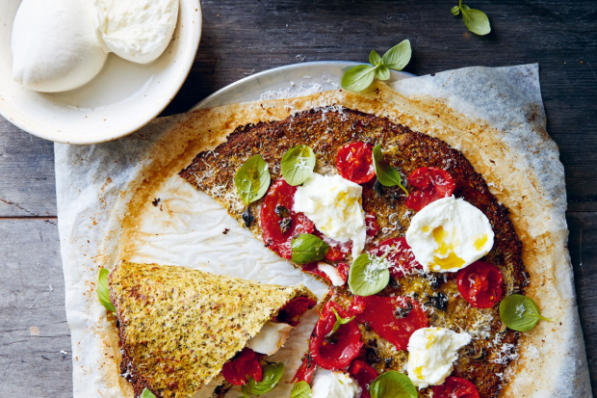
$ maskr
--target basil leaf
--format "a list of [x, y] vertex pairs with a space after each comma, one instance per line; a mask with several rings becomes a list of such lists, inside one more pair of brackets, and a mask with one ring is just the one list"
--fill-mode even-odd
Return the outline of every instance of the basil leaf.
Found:
[[362, 254], [351, 264], [348, 280], [349, 290], [355, 295], [364, 296], [368, 296], [376, 294], [385, 288], [388, 284], [390, 279], [390, 275], [385, 258], [373, 256], [368, 254]]
[[454, 6], [453, 8], [452, 6], [451, 12], [454, 16], [458, 16], [460, 14], [460, 10], [459, 6]]
[[257, 154], [246, 161], [237, 172], [235, 178], [235, 185], [240, 196], [247, 205], [259, 199], [264, 196], [268, 189], [271, 181], [271, 177], [269, 172], [268, 165], [263, 159], [261, 155]]
[[402, 373], [395, 371], [389, 371], [382, 374], [370, 383], [370, 392], [371, 398], [417, 398], [418, 394], [416, 389], [409, 377]]
[[377, 180], [383, 185], [388, 187], [397, 185], [408, 195], [409, 193], [407, 189], [402, 185], [400, 173], [395, 169], [390, 166], [384, 159], [381, 149], [381, 145], [376, 145], [373, 150], [373, 154], [374, 166], [376, 174]]
[[242, 388], [242, 392], [246, 395], [254, 395], [258, 396], [266, 393], [272, 390], [279, 382], [284, 372], [285, 367], [282, 362], [277, 362], [279, 363], [265, 365], [262, 370], [263, 372], [261, 381], [257, 382], [252, 378], [250, 376], [247, 382]]
[[310, 398], [312, 394], [311, 389], [308, 383], [304, 381], [300, 381], [294, 385], [291, 391], [291, 398]]
[[317, 236], [310, 234], [300, 234], [293, 238], [291, 246], [292, 252], [291, 260], [298, 264], [305, 264], [317, 261], [322, 260], [330, 249], [329, 245]]
[[110, 294], [108, 280], [109, 271], [105, 268], [101, 268], [99, 272], [96, 292], [100, 302], [107, 310], [111, 312], [115, 312], [115, 306], [111, 303], [110, 298]]
[[499, 307], [500, 317], [503, 323], [509, 328], [516, 331], [525, 332], [532, 330], [540, 320], [551, 321], [555, 320], [541, 316], [540, 312], [535, 302], [531, 299], [522, 295], [510, 295], [502, 300]]
[[151, 391], [146, 388], [145, 388], [140, 396], [140, 398], [156, 398], [154, 394]]
[[376, 77], [381, 80], [388, 80], [390, 77], [390, 71], [388, 67], [384, 65], [380, 65], [376, 70]]
[[401, 42], [397, 45], [393, 47], [384, 54], [382, 58], [382, 63], [386, 66], [391, 69], [398, 70], [402, 70], [409, 62], [411, 58], [412, 52], [410, 41], [407, 39]]
[[478, 35], [485, 35], [491, 32], [491, 27], [487, 15], [483, 12], [479, 10], [473, 9], [466, 9], [463, 7], [461, 7], [464, 22], [467, 28], [472, 32]]
[[316, 158], [314, 153], [310, 147], [305, 145], [297, 145], [285, 152], [281, 160], [281, 172], [285, 180], [289, 185], [294, 186], [302, 184], [312, 176], [316, 163]]
[[348, 91], [359, 92], [364, 90], [370, 86], [374, 79], [375, 75], [375, 71], [376, 67], [369, 65], [357, 65], [347, 70], [343, 75], [340, 82], [342, 87]]
[[332, 311], [334, 312], [336, 319], [336, 321], [331, 332], [330, 331], [329, 336], [333, 335], [339, 328], [340, 326], [348, 323], [355, 319], [355, 315], [350, 318], [344, 318], [340, 317], [335, 308], [332, 307]]
[[373, 49], [370, 53], [369, 57], [369, 61], [372, 65], [377, 66], [381, 64], [382, 63], [382, 59], [380, 55], [374, 50]]

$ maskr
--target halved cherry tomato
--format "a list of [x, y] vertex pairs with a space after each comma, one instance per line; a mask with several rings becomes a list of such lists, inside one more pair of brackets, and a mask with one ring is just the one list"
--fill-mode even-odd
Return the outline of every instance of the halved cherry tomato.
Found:
[[318, 263], [314, 262], [316, 263], [310, 263], [301, 265], [301, 268], [303, 272], [318, 276], [332, 284], [331, 280], [330, 279], [327, 274], [320, 270], [318, 266]]
[[278, 313], [276, 317], [278, 321], [283, 323], [287, 323], [294, 327], [296, 327], [300, 322], [301, 317], [307, 310], [311, 309], [316, 305], [316, 301], [308, 297], [299, 297], [292, 300], [285, 305]]
[[316, 364], [312, 360], [308, 352], [303, 358], [302, 364], [301, 364], [292, 380], [293, 383], [298, 383], [296, 382], [304, 381], [310, 384], [313, 375], [316, 369]]
[[373, 237], [379, 232], [380, 228], [376, 218], [375, 214], [371, 213], [366, 213], [365, 215], [366, 231], [366, 235], [370, 237]]
[[260, 362], [262, 355], [255, 352], [251, 348], [246, 347], [235, 357], [224, 364], [222, 371], [223, 377], [229, 382], [234, 385], [244, 385], [247, 381], [247, 375], [251, 377], [256, 381], [260, 381], [262, 377], [262, 368]]
[[346, 144], [339, 149], [336, 160], [336, 166], [339, 173], [342, 177], [358, 184], [362, 184], [371, 181], [375, 176], [375, 171], [373, 163], [373, 154], [372, 156], [373, 145], [362, 142], [356, 142], [354, 143]]
[[366, 323], [383, 338], [395, 345], [398, 350], [406, 350], [410, 336], [417, 330], [428, 326], [428, 320], [426, 314], [417, 302], [411, 298], [398, 296], [394, 297], [368, 296], [369, 297], [354, 296], [349, 312], [354, 315], [359, 323]]
[[345, 263], [339, 263], [337, 267], [337, 268], [341, 275], [344, 282], [346, 282], [348, 278], [350, 267]]
[[360, 398], [370, 398], [369, 388], [370, 384], [378, 375], [377, 371], [365, 362], [360, 360], [354, 360], [350, 367], [349, 372], [358, 383], [362, 390], [361, 393]]
[[421, 264], [417, 262], [413, 253], [405, 238], [392, 238], [383, 241], [377, 246], [369, 250], [370, 253], [376, 256], [383, 256], [387, 253], [386, 260], [389, 264], [389, 270], [392, 277], [398, 279], [411, 274], [413, 269], [422, 269]]
[[467, 380], [456, 377], [448, 377], [442, 385], [432, 387], [433, 394], [433, 398], [481, 398], [474, 384]]
[[314, 224], [302, 213], [297, 213], [293, 211], [294, 197], [297, 187], [293, 187], [286, 183], [284, 179], [280, 178], [270, 187], [262, 205], [260, 215], [260, 221], [263, 232], [263, 238], [265, 245], [285, 259], [290, 259], [292, 255], [291, 242], [292, 244], [292, 238], [301, 233], [312, 233], [314, 230]]
[[408, 177], [408, 181], [409, 185], [418, 189], [412, 189], [405, 202], [406, 206], [414, 210], [419, 211], [429, 204], [439, 199], [451, 196], [455, 189], [455, 182], [451, 175], [446, 171], [438, 168], [430, 167], [421, 167], [413, 171]]
[[329, 249], [325, 256], [326, 259], [332, 262], [341, 261], [345, 259], [348, 254], [352, 252], [352, 241], [344, 242], [339, 242], [324, 235], [316, 229], [314, 234], [320, 238], [329, 245]]
[[502, 295], [502, 286], [503, 278], [500, 270], [493, 265], [482, 261], [478, 261], [465, 268], [458, 271], [457, 278], [457, 283], [458, 289], [463, 298], [474, 307], [479, 308], [490, 308], [499, 301]]
[[309, 344], [309, 352], [313, 360], [317, 365], [329, 370], [337, 370], [348, 366], [358, 355], [363, 343], [361, 340], [361, 333], [357, 323], [353, 321], [340, 326], [336, 332], [332, 335], [328, 336], [331, 332], [336, 321], [336, 317], [332, 309], [334, 307], [340, 317], [345, 318], [349, 317], [345, 310], [339, 305], [330, 301], [325, 305], [312, 333]]

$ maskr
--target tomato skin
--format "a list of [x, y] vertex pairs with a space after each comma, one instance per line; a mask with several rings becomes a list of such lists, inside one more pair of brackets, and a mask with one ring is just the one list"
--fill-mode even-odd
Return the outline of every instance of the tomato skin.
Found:
[[234, 385], [244, 385], [247, 381], [247, 375], [258, 381], [260, 381], [262, 377], [262, 368], [260, 362], [262, 355], [255, 352], [247, 347], [241, 351], [239, 355], [225, 363], [222, 370], [222, 376], [229, 382]]
[[391, 238], [383, 241], [377, 246], [369, 250], [369, 253], [378, 256], [382, 256], [387, 253], [386, 261], [390, 264], [389, 268], [390, 274], [394, 279], [398, 279], [402, 278], [406, 275], [410, 275], [414, 269], [422, 269], [421, 264], [417, 262], [413, 253], [405, 238]]
[[303, 358], [303, 360], [295, 375], [292, 380], [292, 383], [296, 383], [302, 381], [304, 381], [310, 384], [313, 375], [317, 367], [310, 357], [308, 352]]
[[332, 283], [327, 274], [320, 270], [318, 266], [318, 263], [314, 262], [316, 263], [310, 263], [301, 265], [301, 268], [303, 272], [318, 276], [332, 284]]
[[346, 263], [339, 263], [337, 267], [337, 268], [341, 275], [345, 283], [347, 282], [350, 268]]
[[[291, 259], [292, 253], [291, 245], [292, 238], [302, 233], [312, 233], [314, 230], [314, 224], [302, 213], [297, 213], [293, 211], [294, 197], [297, 187], [293, 187], [286, 183], [284, 179], [280, 178], [275, 183], [271, 185], [261, 207], [260, 218], [261, 227], [263, 231], [263, 239], [266, 246], [285, 259]], [[283, 206], [288, 212], [288, 217], [292, 220], [289, 227], [284, 233], [279, 222], [283, 220], [276, 212], [277, 206]]]
[[336, 166], [339, 173], [342, 177], [358, 184], [363, 184], [372, 180], [375, 176], [375, 171], [373, 163], [372, 145], [364, 142], [355, 142], [344, 145], [339, 149], [336, 160]]
[[336, 332], [332, 337], [338, 341], [332, 342], [326, 341], [326, 336], [331, 332], [336, 321], [336, 317], [332, 309], [333, 308], [337, 311], [338, 315], [344, 318], [348, 317], [346, 311], [339, 305], [333, 302], [329, 301], [325, 305], [312, 333], [309, 344], [309, 352], [313, 360], [317, 365], [329, 370], [337, 370], [347, 366], [358, 356], [363, 343], [361, 340], [361, 333], [357, 323], [353, 321], [340, 326]]
[[294, 327], [298, 326], [301, 317], [307, 310], [311, 309], [316, 305], [316, 301], [308, 297], [298, 297], [288, 302], [278, 313], [276, 319], [280, 322], [287, 323]]
[[377, 371], [365, 362], [360, 360], [354, 360], [350, 367], [349, 372], [358, 383], [362, 390], [361, 393], [360, 398], [370, 398], [369, 388], [370, 384], [378, 375]]
[[379, 232], [380, 228], [375, 215], [374, 213], [366, 213], [365, 215], [366, 231], [366, 235], [369, 237], [374, 237]]
[[414, 210], [419, 211], [429, 204], [439, 199], [451, 196], [455, 189], [455, 183], [453, 177], [445, 170], [433, 167], [421, 167], [414, 170], [407, 178], [409, 185], [417, 189], [412, 189], [405, 202], [406, 206]]
[[434, 386], [432, 388], [434, 398], [481, 398], [474, 384], [467, 380], [456, 377], [448, 377], [442, 385]]
[[501, 299], [503, 278], [501, 271], [496, 267], [488, 262], [478, 261], [465, 268], [458, 271], [457, 278], [457, 283], [458, 289], [463, 298], [472, 306], [478, 308], [491, 308]]
[[328, 244], [330, 248], [326, 254], [324, 258], [332, 262], [343, 261], [352, 250], [352, 241], [344, 242], [339, 242], [326, 236], [318, 230], [316, 228], [314, 234], [315, 235], [322, 239], [326, 243]]

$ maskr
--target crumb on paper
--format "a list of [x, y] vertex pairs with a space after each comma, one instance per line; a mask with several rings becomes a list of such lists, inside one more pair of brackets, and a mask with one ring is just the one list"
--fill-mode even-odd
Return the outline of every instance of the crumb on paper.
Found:
[[229, 228], [225, 228], [223, 232], [222, 233], [222, 234], [227, 235], [230, 230]]
[[30, 329], [30, 335], [34, 336], [38, 336], [39, 334], [39, 328], [35, 326], [31, 326]]
[[160, 198], [154, 198], [153, 202], [152, 200], [152, 205], [155, 207], [157, 207], [161, 200]]
[[54, 287], [53, 289], [52, 285], [49, 285], [49, 291], [52, 292], [54, 291]]

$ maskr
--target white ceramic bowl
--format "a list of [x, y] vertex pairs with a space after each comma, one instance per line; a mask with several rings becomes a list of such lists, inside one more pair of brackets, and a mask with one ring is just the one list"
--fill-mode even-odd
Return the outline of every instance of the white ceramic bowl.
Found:
[[187, 77], [196, 55], [200, 40], [202, 20], [199, 0], [180, 0], [178, 24], [174, 34], [174, 39], [161, 57], [153, 63], [146, 65], [134, 64], [110, 54], [103, 69], [97, 77], [83, 87], [63, 93], [39, 93], [28, 90], [12, 80], [11, 36], [13, 20], [21, 0], [0, 0], [0, 114], [18, 127], [36, 136], [57, 142], [73, 144], [90, 144], [108, 141], [130, 134], [154, 119], [172, 100]]

